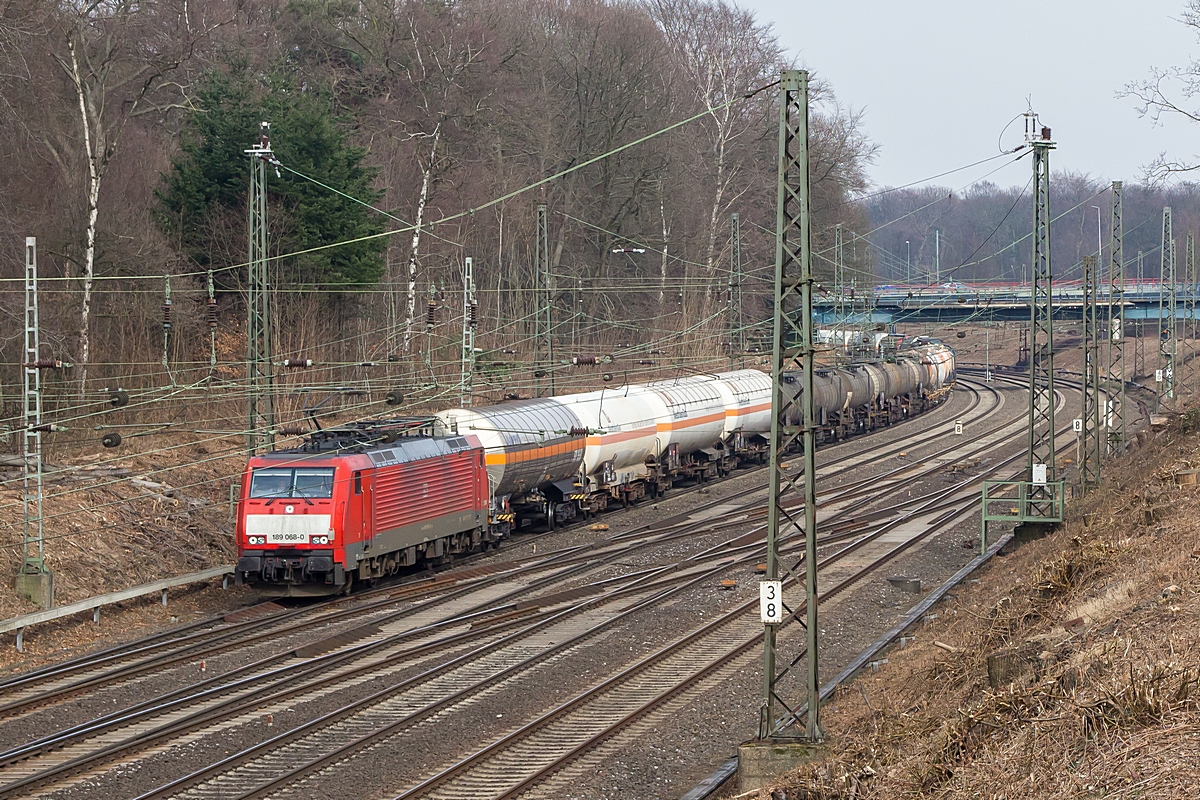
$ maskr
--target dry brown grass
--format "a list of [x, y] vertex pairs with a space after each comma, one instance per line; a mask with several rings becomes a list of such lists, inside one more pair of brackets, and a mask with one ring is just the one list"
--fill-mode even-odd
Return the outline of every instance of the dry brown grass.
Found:
[[[861, 677], [839, 691], [823, 716], [833, 739], [827, 759], [786, 777], [772, 791], [788, 798], [988, 798], [992, 800], [1044, 797], [1190, 798], [1200, 794], [1200, 489], [1174, 487], [1171, 474], [1200, 457], [1200, 441], [1182, 419], [1150, 446], [1109, 466], [1113, 484], [1075, 504], [1060, 531], [996, 560], [980, 573], [980, 584], [962, 587], [933, 624], [905, 648], [892, 651], [886, 670]], [[999, 651], [1022, 653], [1027, 670], [1006, 686], [988, 685], [988, 656]], [[935, 639], [958, 647], [953, 654], [932, 645]], [[1168, 509], [1150, 520], [1147, 508]]]

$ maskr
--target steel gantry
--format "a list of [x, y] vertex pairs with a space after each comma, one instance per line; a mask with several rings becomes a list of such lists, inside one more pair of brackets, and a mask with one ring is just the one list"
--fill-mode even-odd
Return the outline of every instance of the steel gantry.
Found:
[[552, 326], [552, 292], [548, 243], [548, 211], [545, 203], [536, 206], [535, 262], [536, 297], [535, 322], [535, 395], [542, 398], [548, 390], [549, 397], [555, 394], [554, 384]]
[[1097, 326], [1097, 288], [1099, 283], [1096, 257], [1088, 255], [1083, 258], [1083, 387], [1081, 401], [1081, 446], [1079, 472], [1081, 487], [1085, 492], [1098, 486], [1100, 482], [1101, 460], [1099, 391], [1099, 340]]
[[1124, 303], [1125, 285], [1123, 269], [1123, 234], [1122, 181], [1113, 181], [1112, 186], [1112, 212], [1110, 232], [1109, 291], [1108, 321], [1109, 327], [1107, 351], [1107, 387], [1108, 403], [1105, 417], [1109, 457], [1124, 452], [1126, 437], [1126, 403], [1124, 347], [1125, 335], [1125, 314]]
[[244, 151], [250, 158], [251, 174], [249, 195], [248, 296], [248, 339], [247, 361], [248, 381], [247, 404], [247, 449], [250, 456], [262, 450], [273, 450], [275, 427], [273, 357], [270, 309], [267, 202], [267, 165], [275, 163], [269, 136], [269, 123], [262, 122], [259, 142], [253, 147]]
[[[784, 730], [799, 720], [799, 707], [778, 682], [802, 660], [806, 660], [807, 710], [804, 737], [813, 742], [823, 739], [819, 700], [816, 531], [814, 363], [815, 345], [812, 299], [813, 282], [810, 225], [808, 138], [808, 72], [786, 69], [781, 75], [780, 89], [772, 369], [772, 397], [766, 567], [766, 578], [760, 586], [761, 609], [764, 626], [764, 688], [759, 727], [759, 740], [781, 737]], [[780, 670], [777, 663], [777, 630], [795, 614], [784, 602], [783, 588], [803, 579], [806, 592], [806, 646]], [[802, 530], [806, 541], [804, 559], [791, 566], [781, 565], [779, 546], [781, 523], [788, 534]], [[802, 486], [785, 468], [787, 447], [801, 440], [804, 466]], [[784, 497], [803, 492], [805, 518], [797, 520], [793, 509], [784, 508]], [[784, 373], [795, 379], [795, 367], [800, 366], [800, 392], [785, 390]], [[788, 424], [799, 415], [803, 425]]]
[[1166, 205], [1163, 209], [1160, 263], [1159, 333], [1159, 362], [1162, 381], [1158, 383], [1160, 408], [1173, 408], [1175, 399], [1176, 314], [1176, 253], [1173, 232], [1172, 208]]
[[1049, 229], [1049, 188], [1050, 176], [1049, 153], [1055, 147], [1049, 127], [1040, 127], [1035, 116], [1026, 114], [1026, 136], [1033, 155], [1033, 187], [1034, 207], [1032, 252], [1029, 401], [1028, 412], [1028, 479], [1031, 483], [1029, 515], [1035, 516], [1044, 511], [1046, 516], [1052, 516], [1052, 490], [1048, 487], [1057, 480], [1055, 457], [1055, 418], [1054, 399], [1052, 274]]
[[467, 256], [464, 260], [463, 313], [461, 360], [460, 403], [463, 408], [472, 406], [473, 388], [473, 377], [475, 369], [475, 334], [477, 323], [476, 289], [473, 277], [473, 259]]

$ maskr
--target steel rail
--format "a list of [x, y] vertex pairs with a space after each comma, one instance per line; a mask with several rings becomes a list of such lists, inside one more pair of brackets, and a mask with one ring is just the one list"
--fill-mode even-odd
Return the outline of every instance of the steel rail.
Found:
[[[653, 527], [657, 525], [659, 530], [662, 530], [661, 522], [659, 523], [653, 523], [649, 525], [642, 527], [649, 528]], [[689, 509], [685, 514], [690, 516], [695, 514], [695, 509]], [[725, 502], [722, 500], [717, 500], [712, 502], [715, 504]], [[622, 537], [626, 537], [632, 534], [632, 531], [622, 535]], [[586, 549], [594, 549], [595, 545], [589, 545]], [[427, 588], [423, 585], [420, 585], [416, 588], [422, 589]], [[841, 461], [846, 459], [844, 458], [842, 459], [837, 459], [834, 461]], [[413, 651], [408, 651], [409, 655], [411, 655]], [[512, 577], [510, 576], [497, 576], [500, 577]], [[975, 405], [979, 404], [977, 399]], [[555, 576], [556, 579], [562, 576]], [[361, 609], [356, 609], [357, 611], [361, 611]], [[393, 593], [394, 595], [394, 590], [391, 590]], [[705, 505], [711, 505], [710, 503]], [[676, 516], [682, 516], [681, 514]], [[16, 788], [15, 786], [11, 788]], [[612, 537], [615, 539], [616, 537]]]

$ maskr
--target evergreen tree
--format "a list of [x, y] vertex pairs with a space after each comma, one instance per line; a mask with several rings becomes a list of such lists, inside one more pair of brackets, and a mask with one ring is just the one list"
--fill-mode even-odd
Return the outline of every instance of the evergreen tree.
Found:
[[[157, 191], [160, 226], [199, 267], [216, 269], [245, 261], [249, 171], [248, 156], [243, 152], [258, 140], [261, 120], [271, 122], [271, 147], [281, 164], [363, 202], [374, 204], [382, 194], [371, 187], [378, 171], [364, 164], [365, 149], [348, 144], [348, 133], [328, 102], [309, 86], [298, 86], [288, 75], [255, 76], [236, 66], [229, 74], [214, 71], [205, 77], [169, 174], [163, 176], [165, 186]], [[385, 230], [379, 214], [289, 170], [268, 170], [268, 213], [271, 256], [281, 256], [339, 242], [352, 243], [283, 259], [276, 280], [286, 285], [295, 282], [327, 285], [374, 284], [382, 275], [385, 237], [354, 241]], [[225, 286], [235, 285], [242, 270], [219, 274]]]

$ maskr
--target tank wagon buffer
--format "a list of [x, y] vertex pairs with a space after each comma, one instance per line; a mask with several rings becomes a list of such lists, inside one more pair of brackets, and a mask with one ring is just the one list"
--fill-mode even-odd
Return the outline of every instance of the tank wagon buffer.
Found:
[[[705, 481], [767, 457], [771, 410], [771, 377], [756, 370], [739, 370], [475, 408], [446, 410], [433, 417], [363, 422], [311, 434], [300, 447], [250, 458], [242, 483], [237, 530], [239, 553], [235, 578], [272, 595], [313, 595], [348, 590], [355, 581], [373, 581], [411, 566], [446, 564], [452, 557], [495, 547], [514, 531], [535, 524], [557, 525], [665, 492], [678, 481]], [[942, 401], [954, 383], [954, 352], [936, 340], [923, 340], [889, 360], [820, 371], [815, 384], [820, 441], [831, 441], [898, 421]], [[783, 390], [800, 392], [799, 376], [785, 376]]]

